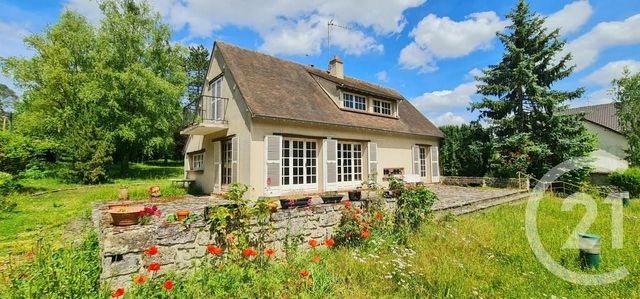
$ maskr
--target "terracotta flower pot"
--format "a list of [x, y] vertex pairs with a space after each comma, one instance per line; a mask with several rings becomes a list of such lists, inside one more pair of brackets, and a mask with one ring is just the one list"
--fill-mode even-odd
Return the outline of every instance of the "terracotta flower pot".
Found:
[[176, 213], [177, 218], [179, 222], [183, 222], [190, 214], [190, 211], [186, 210], [178, 210]]
[[141, 206], [111, 206], [109, 212], [112, 217], [113, 221], [113, 225], [118, 226], [125, 226], [134, 225], [138, 223], [139, 217], [140, 212], [145, 208]]

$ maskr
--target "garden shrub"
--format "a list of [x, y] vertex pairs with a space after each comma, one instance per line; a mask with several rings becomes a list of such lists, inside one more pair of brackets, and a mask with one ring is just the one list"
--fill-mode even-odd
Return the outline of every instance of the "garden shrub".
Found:
[[386, 228], [385, 221], [386, 217], [382, 211], [376, 211], [363, 208], [357, 208], [352, 206], [350, 201], [345, 201], [343, 207], [341, 220], [338, 227], [335, 232], [335, 240], [339, 245], [352, 246], [360, 245], [367, 242], [373, 238], [381, 237], [384, 233]]
[[632, 197], [636, 197], [640, 196], [640, 168], [636, 167], [632, 167], [634, 168], [629, 168], [623, 171], [618, 171], [613, 173], [609, 175], [609, 180], [611, 184], [619, 188], [624, 191], [628, 191]]
[[55, 159], [56, 146], [51, 142], [32, 139], [15, 132], [4, 131], [0, 131], [0, 172], [6, 172], [13, 175], [17, 175], [30, 168], [38, 167], [42, 168], [47, 164]]
[[10, 174], [2, 172], [0, 172], [0, 212], [9, 212], [13, 210], [17, 205], [15, 202], [8, 199], [7, 195], [12, 193], [17, 190], [20, 186], [17, 182], [16, 178]]
[[25, 262], [14, 268], [10, 268], [8, 285], [4, 285], [10, 290], [11, 298], [40, 298], [44, 297], [51, 298], [98, 298], [100, 289], [98, 280], [100, 273], [100, 260], [97, 234], [92, 232], [77, 246], [54, 249], [48, 244], [40, 243], [34, 251], [27, 253]]
[[398, 199], [395, 215], [394, 232], [398, 243], [402, 244], [406, 243], [410, 234], [418, 230], [431, 211], [431, 208], [437, 199], [437, 195], [426, 187], [427, 186], [420, 185], [413, 187], [404, 189]]

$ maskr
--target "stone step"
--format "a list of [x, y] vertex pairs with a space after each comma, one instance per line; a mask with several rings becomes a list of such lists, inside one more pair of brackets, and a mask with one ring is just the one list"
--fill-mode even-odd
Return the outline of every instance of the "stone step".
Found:
[[530, 193], [526, 191], [521, 192], [513, 193], [512, 194], [479, 200], [455, 206], [452, 206], [437, 210], [433, 211], [440, 212], [447, 212], [451, 213], [455, 215], [461, 215], [470, 213], [486, 209], [492, 207], [504, 204], [518, 201], [526, 199], [530, 196]]

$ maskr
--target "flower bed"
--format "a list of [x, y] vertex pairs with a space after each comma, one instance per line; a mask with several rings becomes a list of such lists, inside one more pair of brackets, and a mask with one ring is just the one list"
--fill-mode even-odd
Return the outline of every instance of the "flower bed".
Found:
[[[148, 259], [144, 252], [154, 245], [160, 254], [154, 255], [153, 262], [158, 264], [158, 274], [168, 271], [184, 271], [192, 269], [212, 253], [219, 252], [223, 246], [215, 233], [211, 233], [209, 223], [205, 222], [205, 217], [199, 217], [188, 225], [178, 222], [170, 222], [161, 217], [152, 217], [147, 225], [134, 225], [123, 227], [112, 226], [108, 210], [109, 204], [95, 206], [93, 213], [93, 220], [99, 234], [100, 250], [102, 268], [101, 279], [110, 283], [112, 287], [123, 287], [132, 284], [132, 277], [139, 275], [147, 275]], [[344, 203], [333, 203], [331, 204], [321, 204], [293, 209], [281, 209], [269, 215], [268, 220], [269, 233], [263, 234], [265, 248], [253, 248], [254, 252], [245, 252], [250, 256], [264, 255], [271, 256], [284, 254], [288, 246], [293, 246], [299, 249], [306, 250], [315, 246], [304, 240], [315, 240], [319, 244], [333, 238], [342, 217]], [[179, 210], [189, 210], [193, 215], [204, 216], [204, 211], [216, 206], [224, 205], [229, 206], [231, 202], [210, 197], [190, 197], [168, 201], [143, 202], [145, 206], [155, 206], [164, 215], [174, 214]], [[257, 224], [257, 220], [253, 219], [249, 222], [250, 232], [254, 237], [263, 232]], [[351, 207], [357, 209], [364, 207], [367, 202], [352, 202]], [[393, 208], [395, 199], [388, 199], [388, 207]], [[264, 252], [267, 248], [274, 251]]]

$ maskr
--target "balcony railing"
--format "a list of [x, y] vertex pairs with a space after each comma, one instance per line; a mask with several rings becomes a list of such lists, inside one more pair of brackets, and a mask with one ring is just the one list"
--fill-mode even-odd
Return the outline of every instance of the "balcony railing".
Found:
[[201, 95], [198, 99], [192, 102], [184, 108], [184, 127], [187, 127], [203, 123], [210, 123], [227, 124], [227, 119], [226, 115], [229, 99], [227, 98]]

